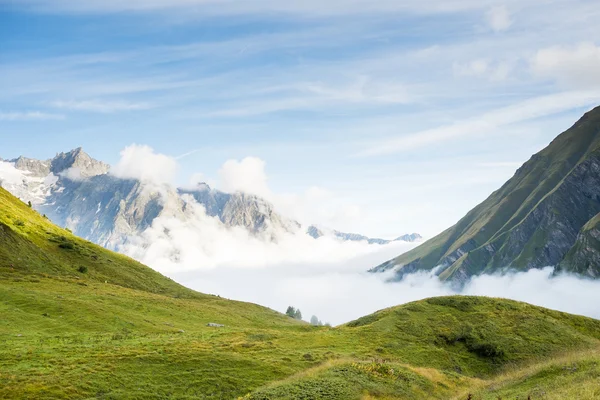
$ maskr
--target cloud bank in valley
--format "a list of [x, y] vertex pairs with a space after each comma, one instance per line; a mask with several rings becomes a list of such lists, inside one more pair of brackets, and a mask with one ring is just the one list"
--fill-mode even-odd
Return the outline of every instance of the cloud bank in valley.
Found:
[[386, 245], [369, 245], [363, 242], [344, 242], [327, 236], [316, 240], [301, 231], [295, 233], [277, 232], [277, 242], [252, 235], [242, 228], [226, 228], [218, 219], [206, 215], [202, 206], [187, 198], [193, 213], [185, 220], [174, 218], [158, 218], [151, 228], [129, 242], [123, 251], [181, 283], [196, 290], [238, 300], [254, 302], [281, 311], [290, 305], [300, 308], [308, 319], [313, 314], [325, 321], [340, 324], [381, 309], [429, 297], [459, 294], [509, 298], [566, 312], [600, 318], [600, 312], [596, 306], [600, 298], [600, 282], [583, 279], [568, 275], [552, 277], [553, 268], [475, 277], [460, 293], [443, 283], [432, 273], [426, 272], [409, 275], [401, 282], [388, 283], [389, 274], [369, 274], [366, 270], [418, 245], [414, 243], [397, 242]]
[[[369, 245], [365, 242], [344, 242], [332, 237], [311, 238], [303, 229], [293, 232], [267, 230], [264, 234], [255, 235], [240, 227], [226, 227], [215, 217], [208, 216], [203, 207], [190, 196], [183, 196], [187, 204], [185, 218], [159, 217], [146, 231], [130, 239], [122, 251], [181, 283], [196, 290], [238, 300], [254, 302], [283, 312], [290, 305], [300, 308], [307, 319], [314, 314], [322, 320], [337, 324], [347, 322], [380, 309], [430, 297], [458, 294], [452, 288], [442, 282], [432, 273], [426, 272], [409, 275], [402, 282], [388, 283], [389, 274], [367, 274], [368, 269], [415, 247], [418, 243], [394, 242], [387, 245]], [[541, 270], [475, 277], [459, 294], [510, 298], [567, 312], [600, 318], [600, 312], [595, 305], [600, 299], [600, 283], [567, 275], [552, 277], [552, 267]], [[332, 205], [332, 194], [321, 188], [311, 188], [301, 195], [283, 195], [275, 193], [269, 188], [265, 162], [260, 159], [249, 157], [240, 161], [228, 160], [219, 172], [218, 187], [231, 191], [243, 191], [264, 196], [290, 216], [319, 214], [305, 212], [309, 207], [319, 208], [326, 204]], [[122, 155], [121, 167], [133, 166], [133, 172], [122, 169], [124, 176], [133, 176], [139, 164], [165, 165], [170, 172], [176, 170], [176, 160], [157, 155], [151, 148], [127, 148]], [[138, 157], [150, 157], [153, 161], [127, 162]], [[167, 178], [159, 175], [158, 182]]]
[[[183, 284], [196, 290], [238, 300], [254, 302], [283, 312], [290, 305], [300, 308], [307, 319], [313, 314], [333, 324], [340, 324], [381, 309], [429, 297], [458, 294], [434, 275], [426, 272], [409, 275], [401, 282], [391, 283], [385, 282], [391, 275], [366, 273], [368, 269], [415, 247], [418, 243], [394, 242], [387, 245], [369, 245], [364, 242], [344, 242], [332, 237], [311, 238], [302, 228], [295, 232], [277, 232], [269, 230], [263, 234], [254, 235], [240, 227], [225, 227], [218, 218], [208, 216], [203, 207], [190, 196], [183, 196], [187, 204], [185, 218], [165, 216], [155, 219], [151, 227], [128, 241], [121, 251]], [[599, 318], [600, 282], [567, 275], [552, 277], [552, 267], [540, 270], [476, 277], [459, 294], [509, 298], [562, 311]], [[301, 215], [311, 208], [327, 207], [308, 215], [316, 216], [339, 211], [332, 193], [320, 188], [310, 188], [302, 195], [283, 195], [275, 193], [268, 187], [264, 161], [249, 157], [247, 160], [226, 162], [219, 177], [230, 190], [245, 190], [266, 195], [288, 213]], [[151, 190], [157, 190], [164, 195], [157, 187], [173, 180], [179, 165], [174, 158], [159, 154], [147, 146], [130, 146], [123, 151], [121, 160], [111, 172], [118, 176], [143, 180]], [[0, 177], [6, 185], [17, 187], [29, 178], [10, 163], [0, 162]]]

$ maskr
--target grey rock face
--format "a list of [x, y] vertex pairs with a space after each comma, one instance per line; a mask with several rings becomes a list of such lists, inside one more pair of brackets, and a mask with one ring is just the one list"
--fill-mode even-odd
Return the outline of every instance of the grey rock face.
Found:
[[600, 278], [600, 212], [582, 228], [573, 247], [569, 251], [559, 266], [558, 272], [565, 271], [572, 271], [594, 278]]
[[401, 236], [394, 240], [396, 240], [396, 241], [415, 242], [420, 240], [424, 238], [419, 234], [417, 233], [413, 233], [411, 234], [406, 234]]
[[543, 199], [533, 211], [519, 224], [515, 228], [493, 240], [487, 246], [466, 252], [458, 267], [453, 272], [469, 277], [472, 271], [482, 264], [489, 266], [483, 272], [491, 272], [514, 265], [518, 265], [525, 269], [540, 268], [546, 266], [557, 266], [574, 245], [583, 226], [600, 211], [600, 151], [575, 168], [557, 189]]
[[57, 175], [71, 168], [76, 168], [82, 177], [89, 177], [106, 174], [111, 169], [109, 165], [92, 158], [81, 149], [83, 148], [79, 148], [67, 153], [61, 153], [51, 160], [50, 171], [56, 175]]
[[283, 217], [274, 210], [273, 205], [258, 196], [241, 193], [230, 194], [211, 189], [208, 185], [203, 184], [196, 190], [186, 190], [180, 189], [178, 193], [191, 195], [196, 201], [204, 206], [208, 215], [217, 217], [227, 226], [238, 226], [243, 227], [254, 233], [262, 233], [270, 229], [278, 230], [290, 233], [294, 233], [300, 229], [300, 224], [295, 221]]
[[38, 177], [45, 177], [51, 173], [58, 175], [72, 168], [76, 168], [82, 177], [89, 177], [108, 173], [110, 166], [102, 162], [96, 160], [92, 158], [81, 149], [83, 148], [79, 148], [66, 153], [59, 153], [52, 159], [43, 161], [22, 157], [8, 161], [14, 163], [15, 167], [20, 170], [29, 172], [31, 176]]
[[[94, 159], [80, 148], [66, 153], [61, 153], [52, 159], [43, 161], [22, 157], [9, 161], [19, 170], [24, 171], [24, 182], [5, 188], [25, 199], [31, 198], [37, 210], [46, 215], [56, 224], [69, 228], [77, 235], [110, 249], [117, 250], [128, 244], [129, 240], [150, 228], [159, 217], [176, 218], [184, 222], [195, 215], [190, 206], [191, 198], [204, 207], [207, 216], [217, 218], [226, 228], [241, 227], [265, 240], [277, 241], [280, 234], [301, 232], [301, 224], [277, 213], [272, 204], [258, 196], [242, 193], [226, 193], [211, 189], [207, 184], [199, 184], [195, 189], [176, 189], [167, 185], [156, 185], [132, 179], [122, 179], [110, 174], [110, 166]], [[356, 241], [366, 241], [371, 244], [388, 244], [388, 240], [367, 238], [361, 235], [332, 231], [334, 236], [341, 240]], [[315, 238], [326, 234], [314, 227], [308, 227], [308, 233]], [[421, 236], [414, 234], [397, 239], [402, 240]]]
[[28, 193], [39, 193], [34, 203], [39, 212], [45, 214], [55, 223], [70, 229], [79, 236], [115, 251], [128, 242], [128, 238], [142, 232], [151, 226], [157, 217], [174, 217], [185, 221], [188, 215], [188, 206], [184, 195], [190, 195], [206, 209], [206, 215], [217, 218], [227, 227], [242, 227], [254, 234], [261, 234], [272, 240], [277, 240], [277, 233], [285, 232], [294, 233], [300, 229], [300, 224], [278, 214], [270, 203], [259, 197], [241, 193], [229, 194], [214, 190], [204, 183], [193, 190], [176, 189], [165, 185], [159, 186], [130, 179], [122, 179], [109, 174], [110, 166], [92, 158], [80, 148], [70, 152], [57, 154], [52, 160], [42, 161], [22, 157], [9, 161], [18, 169], [26, 172], [27, 179], [22, 184], [5, 188], [14, 193], [18, 192], [21, 198], [27, 198]]
[[149, 187], [136, 180], [124, 180], [105, 174], [96, 176], [83, 180], [73, 180], [61, 178], [58, 183], [61, 189], [53, 191], [45, 204], [39, 207], [40, 212], [47, 214], [55, 223], [69, 228], [78, 235], [86, 239], [111, 249], [117, 249], [126, 242], [127, 237], [141, 232], [150, 226], [155, 218], [162, 216], [184, 217], [184, 203], [173, 189]]
[[38, 177], [44, 177], [48, 175], [50, 171], [52, 160], [42, 161], [31, 159], [24, 157], [20, 157], [14, 160], [10, 160], [8, 161], [14, 163], [15, 167], [16, 168], [23, 171], [29, 171], [31, 174], [31, 176]]
[[352, 233], [346, 233], [335, 230], [329, 231], [323, 230], [313, 225], [308, 227], [307, 234], [316, 239], [328, 235], [330, 235], [344, 241], [362, 241], [373, 244], [383, 245], [398, 241], [413, 242], [420, 240], [422, 236], [416, 233], [403, 235], [393, 240], [389, 240], [376, 238], [370, 238], [363, 235]]

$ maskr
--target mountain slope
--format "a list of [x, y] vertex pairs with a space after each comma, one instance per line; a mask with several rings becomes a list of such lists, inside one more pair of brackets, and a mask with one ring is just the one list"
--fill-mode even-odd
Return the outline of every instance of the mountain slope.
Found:
[[[423, 269], [432, 269], [439, 266], [441, 279], [464, 281], [476, 274], [491, 272], [508, 267], [525, 270], [559, 264], [574, 244], [581, 228], [600, 211], [600, 106], [585, 115], [571, 128], [559, 136], [547, 147], [524, 164], [506, 184], [470, 212], [454, 226], [417, 248], [372, 270], [378, 272], [393, 269], [399, 276]], [[577, 265], [567, 265], [565, 270], [581, 270]], [[595, 272], [600, 270], [600, 264], [592, 267]]]
[[[534, 361], [551, 361], [559, 353], [597, 349], [600, 337], [600, 322], [511, 301], [470, 297], [451, 297], [426, 300], [384, 310], [337, 328], [313, 327], [257, 305], [233, 301], [190, 291], [138, 263], [77, 238], [52, 223], [0, 188], [0, 344], [0, 399], [75, 399], [96, 398], [143, 399], [248, 398], [264, 399], [289, 398], [289, 393], [298, 393], [298, 398], [361, 399], [365, 397], [393, 399], [445, 398], [491, 380], [506, 367]], [[212, 322], [225, 325], [219, 329], [206, 325]]]
[[582, 229], [575, 244], [567, 254], [559, 266], [561, 270], [573, 271], [581, 274], [596, 278], [600, 277], [600, 270], [598, 267], [600, 264], [600, 214], [598, 214], [588, 222]]
[[23, 275], [41, 275], [69, 279], [81, 279], [82, 275], [78, 271], [80, 267], [88, 268], [84, 279], [113, 284], [125, 287], [163, 294], [191, 296], [196, 294], [152, 270], [124, 256], [110, 252], [101, 247], [85, 241], [75, 236], [65, 229], [59, 228], [0, 187], [0, 266], [3, 278], [16, 277]]

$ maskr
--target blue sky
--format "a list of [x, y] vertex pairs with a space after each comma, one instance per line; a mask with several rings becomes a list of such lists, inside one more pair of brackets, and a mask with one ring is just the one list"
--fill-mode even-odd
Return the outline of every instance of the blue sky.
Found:
[[226, 161], [251, 156], [264, 160], [270, 190], [280, 196], [305, 196], [316, 188], [328, 193], [320, 204], [310, 203], [327, 211], [313, 214], [317, 223], [386, 238], [413, 230], [431, 236], [452, 224], [511, 176], [517, 167], [600, 101], [600, 7], [592, 0], [427, 1], [347, 0], [284, 2], [269, 0], [102, 0], [0, 0], [0, 157], [11, 158], [21, 154], [42, 159], [81, 145], [94, 157], [116, 164], [121, 150], [132, 143], [148, 145], [161, 153], [180, 158], [176, 184], [185, 185], [197, 173], [219, 187], [219, 171]]

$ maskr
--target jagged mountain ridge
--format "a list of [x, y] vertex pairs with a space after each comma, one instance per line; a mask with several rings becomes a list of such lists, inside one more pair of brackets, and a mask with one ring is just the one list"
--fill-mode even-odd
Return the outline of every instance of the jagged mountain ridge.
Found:
[[[576, 257], [581, 251], [571, 251], [578, 241], [587, 249], [597, 251], [597, 243], [586, 239], [594, 230], [581, 231], [600, 211], [600, 106], [587, 113], [572, 127], [560, 135], [546, 148], [527, 161], [505, 185], [472, 210], [454, 226], [420, 246], [371, 270], [371, 272], [394, 270], [399, 280], [407, 273], [438, 268], [442, 279], [463, 282], [475, 275], [494, 272], [508, 268], [523, 270], [559, 265], [562, 270], [578, 272], [596, 278], [600, 273], [600, 264], [594, 258]], [[583, 260], [593, 264], [584, 266], [580, 264]], [[566, 257], [571, 252], [572, 256]]]
[[[133, 179], [123, 179], [111, 174], [109, 165], [94, 159], [79, 148], [70, 152], [57, 154], [55, 158], [43, 161], [22, 157], [8, 161], [23, 175], [8, 181], [0, 176], [0, 185], [25, 201], [31, 201], [39, 212], [45, 214], [55, 223], [70, 229], [79, 236], [113, 250], [117, 250], [132, 237], [150, 227], [155, 219], [161, 217], [173, 217], [185, 220], [188, 215], [188, 203], [193, 199], [204, 207], [208, 216], [218, 218], [225, 227], [243, 227], [253, 234], [262, 236], [267, 240], [276, 240], [281, 233], [296, 233], [302, 230], [301, 224], [278, 213], [270, 202], [257, 196], [244, 193], [225, 193], [211, 188], [203, 182], [192, 189], [179, 189], [166, 185], [152, 184]], [[371, 244], [385, 244], [390, 242], [377, 239], [373, 240], [360, 235], [343, 234], [336, 231], [335, 237], [341, 240], [364, 240]], [[408, 239], [414, 236], [405, 235]]]
[[317, 239], [321, 237], [329, 235], [345, 241], [365, 241], [370, 244], [374, 244], [383, 245], [398, 241], [411, 242], [415, 242], [421, 240], [422, 238], [421, 234], [415, 233], [402, 235], [395, 239], [391, 240], [376, 238], [370, 238], [366, 236], [354, 233], [346, 233], [335, 230], [329, 230], [312, 225], [307, 228], [307, 233], [314, 238]]

